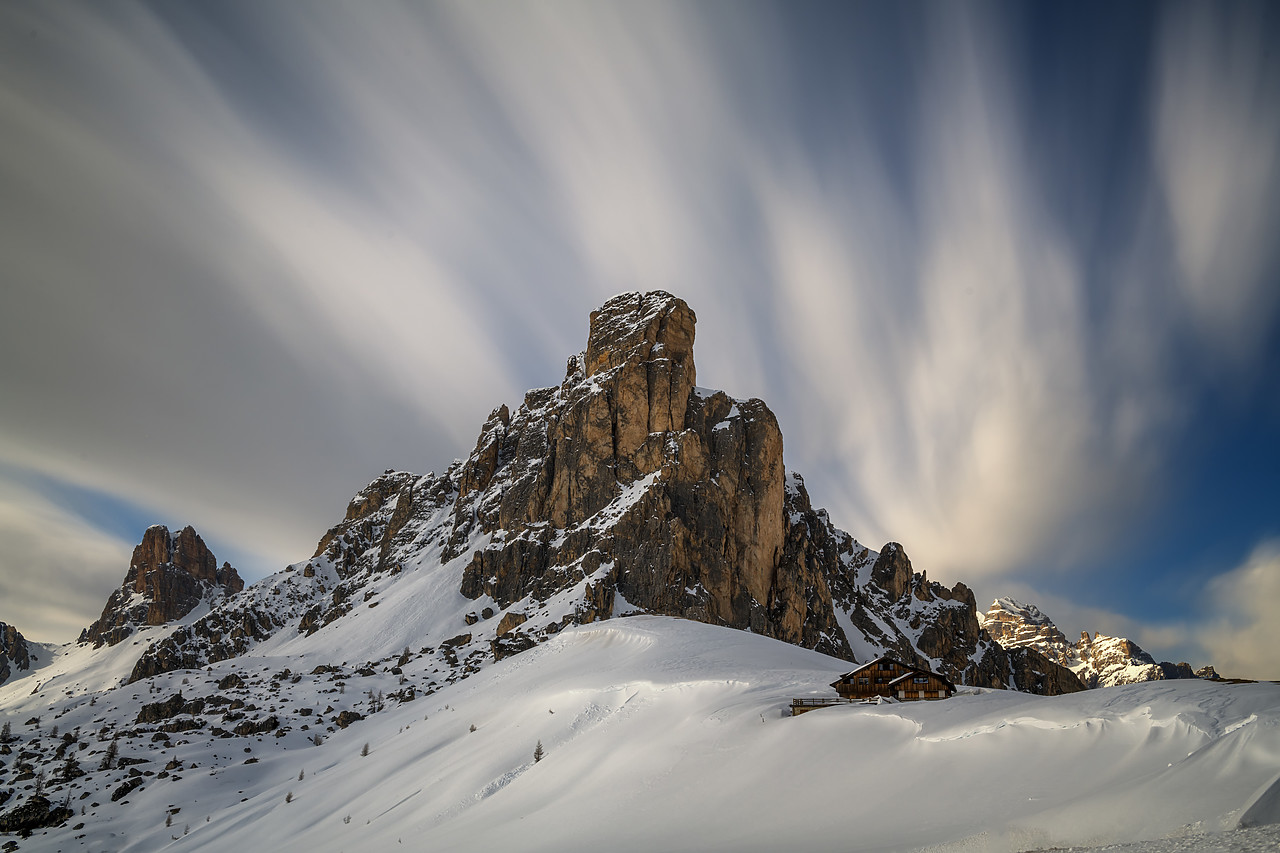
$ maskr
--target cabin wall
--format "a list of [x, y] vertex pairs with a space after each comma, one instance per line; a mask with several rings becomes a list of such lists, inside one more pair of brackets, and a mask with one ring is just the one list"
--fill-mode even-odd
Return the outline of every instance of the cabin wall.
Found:
[[[916, 674], [911, 676], [903, 683], [895, 685], [894, 697], [904, 701], [945, 699], [949, 697], [949, 691], [945, 682], [940, 678], [933, 675], [924, 675]], [[923, 682], [916, 682], [915, 678], [922, 678]]]

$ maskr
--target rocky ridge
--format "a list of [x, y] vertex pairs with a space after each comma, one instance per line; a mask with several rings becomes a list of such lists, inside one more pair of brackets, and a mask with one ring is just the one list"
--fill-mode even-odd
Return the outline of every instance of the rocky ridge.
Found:
[[1086, 687], [1092, 688], [1170, 679], [1204, 677], [1217, 678], [1211, 666], [1194, 673], [1189, 663], [1158, 662], [1133, 641], [1125, 638], [1083, 632], [1078, 642], [1072, 644], [1047, 615], [1034, 605], [1023, 604], [1011, 598], [997, 598], [982, 618], [982, 626], [995, 639], [1008, 649], [1030, 648], [1072, 671]]
[[833, 525], [824, 510], [813, 508], [801, 477], [784, 466], [782, 434], [766, 403], [697, 386], [693, 350], [696, 316], [683, 300], [662, 292], [620, 294], [591, 314], [586, 349], [570, 358], [560, 385], [529, 391], [514, 412], [502, 404], [484, 421], [472, 453], [440, 475], [387, 471], [353, 498], [342, 521], [323, 535], [313, 557], [263, 581], [147, 649], [133, 674], [134, 679], [231, 658], [281, 633], [306, 636], [338, 629], [346, 617], [369, 611], [403, 577], [429, 572], [462, 596], [460, 613], [432, 626], [434, 636], [420, 638], [459, 676], [534, 645], [566, 627], [641, 612], [686, 618], [760, 633], [853, 661], [890, 653], [943, 673], [957, 683], [1057, 693], [1083, 689], [1072, 673], [1031, 649], [1006, 650], [981, 630], [972, 592], [962, 584], [947, 588], [916, 572], [896, 542], [873, 552]]
[[126, 576], [121, 586], [112, 592], [99, 618], [81, 633], [78, 643], [92, 643], [95, 647], [117, 644], [132, 634], [137, 627], [162, 625], [182, 618], [203, 602], [214, 602], [243, 591], [244, 583], [234, 568], [225, 562], [219, 569], [215, 557], [192, 527], [188, 526], [175, 534], [162, 525], [154, 525], [146, 531], [141, 542], [134, 550]]
[[21, 633], [13, 626], [0, 621], [0, 684], [4, 683], [16, 672], [30, 670], [32, 657], [28, 643]]

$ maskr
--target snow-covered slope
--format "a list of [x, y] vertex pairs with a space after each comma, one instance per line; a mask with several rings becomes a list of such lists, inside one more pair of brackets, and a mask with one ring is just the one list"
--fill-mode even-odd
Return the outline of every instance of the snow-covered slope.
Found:
[[[338, 851], [407, 849], [560, 851], [631, 850], [1027, 850], [1067, 844], [1096, 844], [1233, 828], [1251, 808], [1255, 823], [1280, 821], [1275, 788], [1280, 757], [1280, 685], [1169, 681], [1052, 697], [971, 688], [946, 702], [834, 707], [791, 718], [784, 712], [791, 698], [824, 694], [846, 662], [750, 633], [664, 617], [640, 616], [567, 629], [546, 642], [426, 696], [434, 659], [415, 650], [396, 677], [387, 666], [310, 675], [314, 658], [255, 652], [200, 673], [168, 674], [103, 692], [92, 706], [70, 683], [71, 698], [0, 696], [1, 714], [21, 739], [12, 754], [38, 750], [26, 717], [44, 710], [40, 740], [49, 749], [53, 723], [89, 745], [69, 750], [89, 772], [48, 793], [79, 812], [67, 826], [21, 841], [21, 850]], [[249, 721], [275, 715], [280, 731], [210, 738], [211, 726], [231, 727], [209, 713], [176, 715], [168, 721], [206, 720], [202, 728], [156, 735], [162, 723], [135, 723], [140, 702], [169, 698], [178, 689], [186, 700], [217, 695], [259, 706], [234, 710]], [[401, 679], [419, 689], [414, 701], [395, 702], [344, 729], [324, 730], [344, 705], [368, 713], [368, 691], [404, 690]], [[120, 756], [146, 758], [148, 763], [98, 771], [113, 731]], [[113, 802], [110, 797], [136, 769], [142, 783]]]

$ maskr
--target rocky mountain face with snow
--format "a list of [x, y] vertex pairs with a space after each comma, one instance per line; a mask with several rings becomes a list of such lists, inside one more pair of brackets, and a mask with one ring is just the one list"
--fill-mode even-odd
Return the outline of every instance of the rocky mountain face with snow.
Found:
[[872, 551], [832, 524], [824, 510], [813, 508], [801, 477], [784, 467], [782, 434], [768, 405], [697, 386], [693, 352], [696, 316], [684, 301], [662, 292], [616, 296], [592, 314], [586, 348], [570, 359], [560, 385], [529, 391], [515, 411], [499, 405], [484, 422], [472, 453], [440, 475], [388, 471], [354, 497], [343, 520], [323, 536], [313, 557], [237, 595], [147, 648], [131, 675], [136, 679], [234, 657], [281, 632], [310, 637], [357, 611], [368, 611], [404, 577], [430, 571], [461, 597], [458, 621], [433, 623], [422, 640], [459, 676], [535, 645], [567, 627], [643, 611], [743, 629], [855, 662], [890, 653], [964, 684], [1056, 693], [1083, 689], [1071, 672], [1029, 648], [1007, 650], [982, 632], [972, 592], [961, 583], [949, 589], [915, 572], [899, 544]]
[[1129, 639], [1084, 632], [1078, 642], [1072, 644], [1050, 619], [1034, 605], [1027, 605], [1009, 598], [1000, 598], [995, 600], [982, 619], [983, 628], [1005, 648], [1030, 648], [1072, 671], [1086, 687], [1090, 688], [1179, 678], [1216, 677], [1212, 667], [1203, 668], [1203, 676], [1193, 671], [1188, 663], [1155, 662], [1154, 658]]
[[13, 626], [0, 621], [0, 684], [5, 683], [11, 676], [31, 669], [31, 654], [26, 640], [20, 632]]
[[1048, 617], [1034, 604], [1027, 605], [1007, 597], [996, 599], [980, 619], [982, 625], [992, 637], [1007, 648], [1024, 647], [1033, 647], [1050, 659], [1064, 666], [1070, 667], [1080, 663], [1076, 648]]
[[78, 642], [100, 646], [117, 644], [129, 636], [141, 625], [157, 626], [182, 618], [202, 603], [213, 603], [243, 590], [245, 584], [234, 568], [225, 563], [219, 568], [215, 557], [192, 527], [188, 526], [174, 534], [162, 525], [154, 525], [145, 532], [142, 542], [135, 548], [127, 574], [121, 586], [112, 592], [100, 617], [82, 632]]

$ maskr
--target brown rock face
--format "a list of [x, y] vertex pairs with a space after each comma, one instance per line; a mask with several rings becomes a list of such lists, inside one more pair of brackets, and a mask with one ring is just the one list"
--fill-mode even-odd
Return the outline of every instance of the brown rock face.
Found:
[[215, 557], [191, 526], [173, 535], [164, 525], [155, 525], [146, 531], [142, 541], [135, 549], [127, 575], [121, 587], [111, 594], [100, 618], [82, 632], [79, 642], [93, 642], [95, 646], [114, 645], [130, 635], [135, 627], [141, 625], [160, 625], [183, 617], [206, 597], [238, 594], [245, 586], [235, 569], [226, 563], [218, 569]]
[[1002, 598], [994, 601], [982, 618], [983, 626], [991, 636], [1007, 648], [1032, 647], [1055, 662], [1068, 667], [1078, 663], [1075, 648], [1053, 622], [1034, 605], [1025, 605], [1012, 599]]
[[0, 621], [0, 684], [5, 683], [14, 672], [28, 670], [30, 666], [30, 654], [26, 639], [12, 626]]
[[453, 532], [445, 558], [462, 556], [477, 534], [493, 534], [492, 544], [473, 553], [460, 588], [471, 599], [489, 595], [502, 609], [529, 595], [540, 600], [581, 583], [583, 589], [576, 622], [609, 617], [624, 601], [635, 609], [743, 628], [846, 656], [821, 573], [796, 547], [788, 549], [782, 437], [775, 418], [764, 403], [696, 389], [692, 350], [696, 317], [682, 300], [662, 292], [616, 296], [592, 315], [586, 351], [570, 360], [567, 376], [559, 387], [530, 392], [514, 416], [504, 406], [491, 415], [462, 471]]
[[1016, 647], [1008, 650], [1009, 668], [1010, 675], [1020, 690], [1045, 695], [1059, 695], [1083, 691], [1085, 686], [1072, 670], [1050, 659], [1031, 647]]
[[911, 564], [900, 544], [892, 542], [884, 546], [872, 569], [871, 581], [887, 592], [891, 601], [897, 601], [907, 589], [911, 581], [913, 573]]

